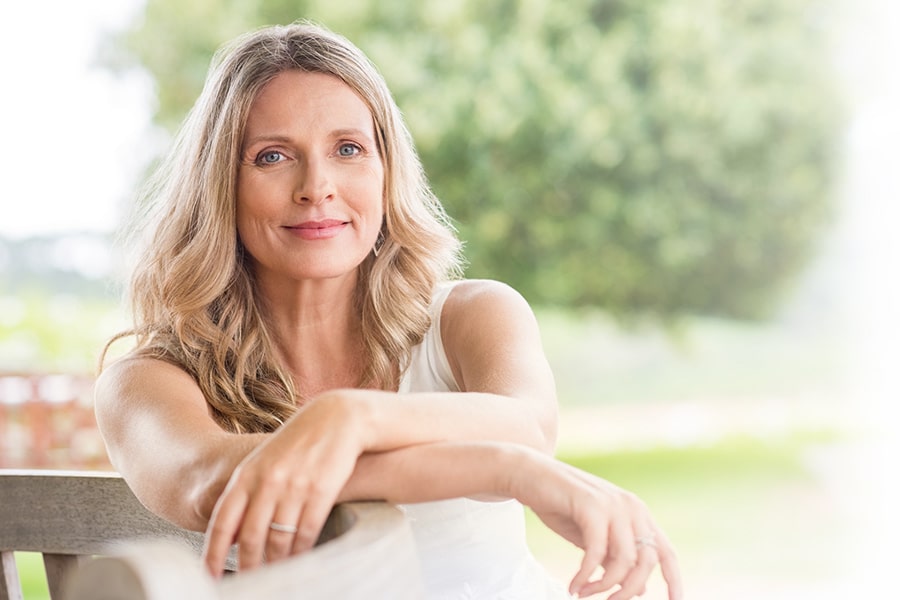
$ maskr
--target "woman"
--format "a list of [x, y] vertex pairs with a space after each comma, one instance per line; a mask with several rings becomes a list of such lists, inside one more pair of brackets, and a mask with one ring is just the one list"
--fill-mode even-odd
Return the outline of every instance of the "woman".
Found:
[[130, 286], [137, 347], [102, 373], [95, 392], [98, 419], [112, 461], [147, 507], [183, 527], [208, 532], [205, 559], [211, 572], [220, 575], [229, 545], [238, 542], [240, 568], [249, 569], [311, 548], [334, 502], [378, 498], [404, 505], [414, 530], [429, 598], [564, 598], [530, 556], [524, 542], [521, 502], [529, 505], [551, 527], [586, 551], [568, 591], [585, 596], [619, 586], [615, 600], [642, 593], [650, 572], [659, 562], [673, 599], [681, 597], [679, 576], [671, 546], [637, 497], [551, 458], [557, 429], [554, 385], [531, 309], [517, 293], [496, 282], [459, 280], [459, 244], [425, 181], [409, 135], [381, 76], [358, 49], [341, 37], [309, 24], [264, 29], [241, 37], [218, 54], [202, 94], [188, 118], [169, 157], [147, 189], [154, 222]]

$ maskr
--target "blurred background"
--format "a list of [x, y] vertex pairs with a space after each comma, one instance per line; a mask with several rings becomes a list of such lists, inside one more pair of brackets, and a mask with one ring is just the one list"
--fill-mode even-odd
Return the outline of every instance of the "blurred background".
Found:
[[[5, 183], [0, 206], [0, 467], [109, 469], [92, 417], [91, 384], [103, 342], [129, 323], [119, 299], [124, 266], [116, 236], [134, 209], [134, 192], [199, 92], [213, 50], [251, 27], [309, 17], [349, 37], [379, 65], [407, 119], [433, 186], [467, 243], [468, 276], [505, 280], [528, 297], [538, 315], [560, 393], [560, 458], [633, 490], [646, 500], [678, 548], [690, 599], [900, 597], [889, 582], [898, 557], [897, 339], [900, 332], [898, 153], [900, 134], [900, 6], [888, 0], [533, 0], [385, 2], [374, 1], [227, 0], [49, 0], [0, 6], [0, 62], [5, 82], [0, 97], [0, 175]], [[529, 537], [536, 554], [559, 578], [571, 577], [580, 555], [530, 516]], [[28, 598], [44, 598], [37, 557], [23, 554]], [[666, 597], [658, 573], [646, 598]]]

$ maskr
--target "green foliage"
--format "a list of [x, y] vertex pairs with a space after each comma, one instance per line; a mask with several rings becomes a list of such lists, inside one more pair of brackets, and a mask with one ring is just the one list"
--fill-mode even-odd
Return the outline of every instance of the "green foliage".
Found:
[[99, 355], [107, 339], [127, 326], [125, 316], [115, 309], [115, 300], [91, 298], [37, 289], [20, 290], [16, 296], [0, 294], [0, 371], [17, 372], [91, 374], [95, 372]]
[[211, 52], [222, 42], [254, 26], [311, 18], [347, 36], [361, 47], [383, 71], [409, 123], [433, 185], [466, 239], [470, 275], [498, 278], [513, 284], [535, 303], [573, 306], [600, 305], [616, 314], [672, 316], [697, 313], [759, 318], [769, 313], [808, 260], [827, 221], [837, 105], [827, 69], [826, 38], [821, 26], [823, 3], [810, 0], [613, 0], [427, 1], [403, 4], [361, 0], [240, 0], [148, 0], [145, 18], [122, 38], [133, 59], [154, 75], [159, 87], [159, 123], [174, 128], [199, 92]]

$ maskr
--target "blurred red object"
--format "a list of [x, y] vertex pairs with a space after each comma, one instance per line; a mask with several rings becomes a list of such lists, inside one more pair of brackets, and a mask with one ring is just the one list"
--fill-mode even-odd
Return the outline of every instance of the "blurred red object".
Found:
[[97, 428], [93, 408], [93, 378], [86, 375], [22, 373], [0, 373], [0, 468], [31, 468], [107, 470], [111, 469], [100, 434]]

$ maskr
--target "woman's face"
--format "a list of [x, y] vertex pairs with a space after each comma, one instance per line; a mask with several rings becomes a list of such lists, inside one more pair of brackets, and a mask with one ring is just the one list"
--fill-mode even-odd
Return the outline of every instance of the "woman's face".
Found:
[[237, 227], [240, 240], [253, 259], [258, 277], [297, 280], [332, 278], [353, 273], [372, 249], [382, 223], [384, 170], [377, 148], [372, 114], [364, 102], [349, 86], [333, 76], [296, 70], [282, 73], [265, 86], [251, 106], [243, 140], [237, 186]]

